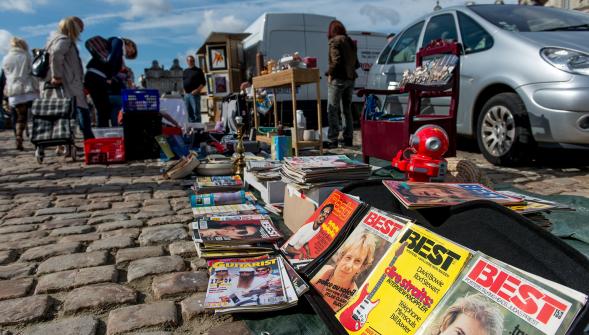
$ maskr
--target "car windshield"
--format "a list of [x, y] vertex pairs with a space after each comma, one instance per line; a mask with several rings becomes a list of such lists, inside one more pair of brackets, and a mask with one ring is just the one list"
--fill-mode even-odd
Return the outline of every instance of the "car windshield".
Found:
[[477, 5], [468, 7], [477, 14], [493, 24], [505, 30], [519, 32], [561, 31], [589, 31], [589, 15], [582, 13], [568, 10], [538, 6], [506, 5]]

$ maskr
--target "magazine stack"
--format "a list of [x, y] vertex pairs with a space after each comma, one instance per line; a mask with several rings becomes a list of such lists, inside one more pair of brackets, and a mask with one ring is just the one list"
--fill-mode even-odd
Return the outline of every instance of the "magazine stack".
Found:
[[242, 189], [243, 184], [240, 176], [218, 176], [214, 177], [198, 177], [194, 188], [198, 193], [190, 195], [190, 202], [195, 219], [190, 226], [198, 255], [203, 258], [242, 257], [248, 257], [268, 254], [274, 252], [273, 243], [282, 238], [282, 235], [275, 226], [266, 209], [259, 204], [253, 194]]
[[268, 160], [263, 160], [259, 161], [248, 160], [246, 163], [246, 170], [252, 173], [257, 180], [262, 182], [269, 181], [280, 180], [281, 176], [280, 172], [282, 165], [282, 161]]
[[[305, 297], [316, 312], [333, 332], [339, 334], [512, 334], [565, 334], [588, 301], [585, 294], [506, 264], [443, 237], [417, 224], [411, 219], [372, 208], [353, 197], [336, 190], [318, 208], [311, 218], [282, 245], [281, 250], [285, 257], [309, 283], [310, 288]], [[504, 195], [510, 199], [518, 200], [510, 195]]]
[[271, 253], [273, 250], [272, 244], [283, 237], [273, 223], [269, 215], [263, 214], [231, 214], [229, 215], [208, 215], [202, 216], [192, 223], [193, 238], [199, 257], [206, 258], [256, 256]]
[[233, 259], [220, 259], [208, 261], [208, 267], [210, 276], [204, 305], [206, 309], [212, 309], [218, 314], [234, 312], [259, 312], [283, 309], [297, 304], [299, 296], [303, 294], [308, 290], [308, 286], [304, 281], [281, 256]]
[[282, 178], [285, 183], [292, 183], [302, 189], [312, 188], [320, 185], [337, 184], [343, 181], [367, 179], [370, 175], [371, 171], [371, 166], [351, 159], [344, 155], [331, 155], [329, 156], [285, 157], [281, 172]]

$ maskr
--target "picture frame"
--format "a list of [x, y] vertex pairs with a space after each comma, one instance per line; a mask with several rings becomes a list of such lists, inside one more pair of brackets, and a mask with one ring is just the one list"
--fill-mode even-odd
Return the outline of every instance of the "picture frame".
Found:
[[213, 71], [226, 70], [228, 66], [227, 57], [227, 51], [225, 45], [218, 45], [214, 46], [207, 46], [208, 56], [208, 70]]
[[197, 54], [197, 63], [199, 68], [204, 72], [208, 72], [206, 61], [206, 58], [204, 54]]
[[217, 96], [224, 96], [228, 95], [231, 91], [229, 77], [228, 73], [223, 73], [219, 74], [213, 74], [212, 77], [212, 82], [214, 89], [214, 95]]

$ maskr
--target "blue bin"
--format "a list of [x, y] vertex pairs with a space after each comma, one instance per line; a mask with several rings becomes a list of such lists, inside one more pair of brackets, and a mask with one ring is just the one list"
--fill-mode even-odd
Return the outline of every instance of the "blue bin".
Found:
[[139, 90], [123, 90], [122, 92], [123, 112], [159, 112], [160, 110], [159, 91], [151, 89], [143, 89]]

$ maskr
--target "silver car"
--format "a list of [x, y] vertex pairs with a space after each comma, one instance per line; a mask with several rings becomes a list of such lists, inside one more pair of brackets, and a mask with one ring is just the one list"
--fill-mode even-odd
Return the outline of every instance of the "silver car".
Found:
[[[431, 13], [413, 22], [400, 32], [382, 51], [369, 73], [368, 87], [385, 89], [396, 86], [401, 79], [404, 70], [415, 68], [415, 50], [435, 39], [457, 40], [463, 45], [463, 52], [461, 56], [459, 108], [457, 118], [457, 130], [459, 134], [476, 137], [481, 151], [487, 160], [496, 165], [508, 165], [519, 161], [528, 155], [536, 145], [572, 148], [589, 148], [589, 15], [573, 11], [536, 6], [504, 5], [472, 5], [452, 7]], [[380, 105], [391, 114], [399, 114], [406, 109], [407, 96], [390, 96]], [[447, 113], [448, 98], [435, 98], [422, 104], [433, 113]]]

